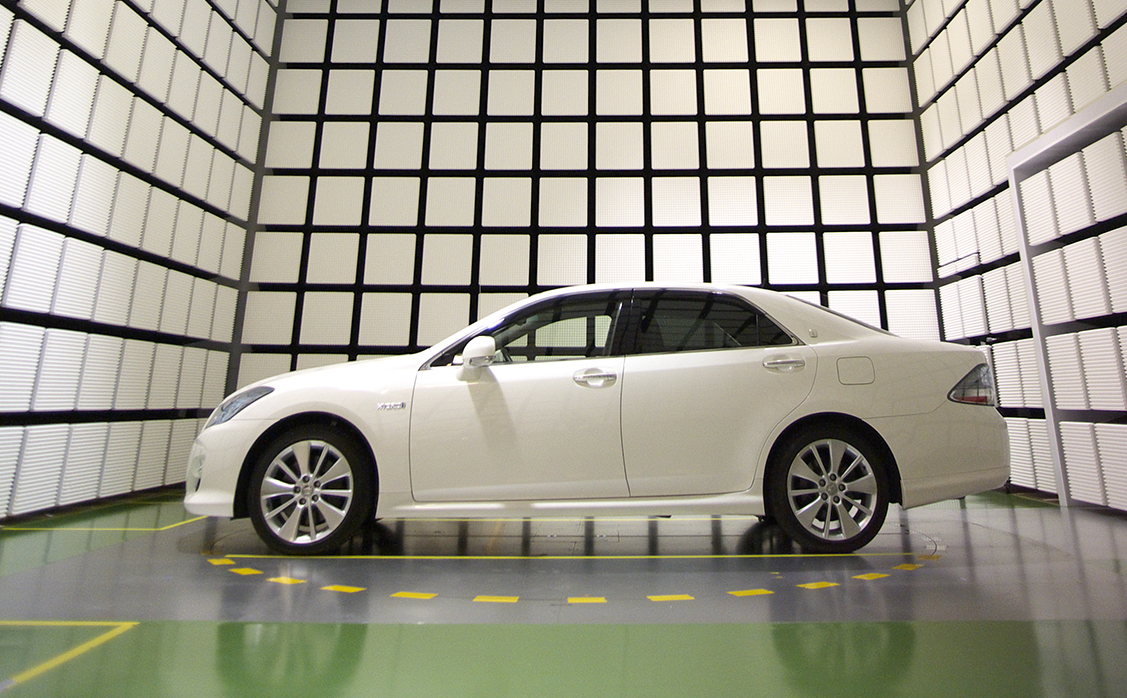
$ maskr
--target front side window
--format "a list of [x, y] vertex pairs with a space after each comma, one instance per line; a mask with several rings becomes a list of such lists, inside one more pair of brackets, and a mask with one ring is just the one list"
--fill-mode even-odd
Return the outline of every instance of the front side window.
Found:
[[633, 353], [644, 354], [708, 350], [730, 348], [788, 345], [794, 343], [793, 338], [765, 315], [743, 302], [717, 294], [658, 293], [651, 296], [636, 299], [637, 326]]
[[544, 306], [540, 306], [518, 317], [491, 333], [497, 344], [498, 356], [495, 362], [525, 362], [598, 357], [609, 354], [613, 328], [620, 304], [617, 299], [596, 298], [561, 299]]
[[[616, 324], [623, 301], [629, 299], [629, 292], [610, 294], [599, 294], [553, 299], [524, 310], [482, 334], [495, 338], [497, 350], [493, 364], [563, 360], [604, 356], [609, 354], [613, 348]], [[459, 363], [461, 352], [469, 338], [452, 347], [431, 363], [432, 367]]]

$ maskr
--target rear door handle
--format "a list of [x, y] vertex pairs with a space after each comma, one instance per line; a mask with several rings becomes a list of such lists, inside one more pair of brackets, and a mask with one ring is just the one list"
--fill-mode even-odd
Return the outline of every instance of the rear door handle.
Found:
[[573, 379], [577, 385], [596, 388], [605, 387], [615, 384], [617, 378], [617, 374], [613, 372], [594, 368], [578, 371], [573, 375]]

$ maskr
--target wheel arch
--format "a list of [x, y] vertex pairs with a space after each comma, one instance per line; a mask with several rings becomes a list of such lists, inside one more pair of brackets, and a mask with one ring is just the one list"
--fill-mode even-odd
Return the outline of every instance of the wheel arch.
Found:
[[[766, 469], [775, 467], [780, 453], [797, 433], [808, 427], [817, 426], [833, 425], [855, 431], [872, 444], [880, 453], [881, 463], [885, 468], [889, 483], [890, 503], [902, 503], [903, 499], [900, 473], [895, 457], [887, 443], [877, 430], [861, 419], [844, 413], [829, 412], [808, 415], [789, 425], [775, 440], [768, 455]], [[764, 501], [769, 499], [764, 491]]]
[[281, 434], [294, 427], [308, 425], [318, 425], [341, 430], [354, 440], [365, 452], [372, 467], [372, 494], [371, 511], [374, 512], [379, 493], [378, 466], [369, 441], [355, 425], [339, 416], [324, 412], [306, 412], [289, 416], [279, 421], [262, 433], [248, 451], [240, 470], [234, 501], [234, 518], [244, 518], [249, 515], [246, 498], [250, 479], [255, 464], [262, 455], [269, 444]]

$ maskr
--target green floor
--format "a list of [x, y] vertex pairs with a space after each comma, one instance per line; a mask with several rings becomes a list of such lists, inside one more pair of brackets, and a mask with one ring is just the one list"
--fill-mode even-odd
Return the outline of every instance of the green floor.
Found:
[[[35, 620], [34, 614], [18, 621], [0, 618], [0, 693], [7, 696], [114, 696], [346, 697], [351, 696], [532, 698], [598, 696], [665, 697], [910, 696], [1121, 697], [1127, 694], [1127, 621], [1092, 618], [1018, 621], [813, 622], [581, 624], [465, 623], [396, 624], [197, 621], [125, 618], [95, 621], [78, 619]], [[178, 492], [168, 492], [0, 526], [0, 578], [36, 580], [60, 567], [52, 563], [112, 553], [118, 546], [151, 536], [154, 551], [198, 557], [202, 551], [167, 545], [163, 535], [203, 525], [178, 508]], [[1004, 504], [987, 498], [981, 502], [983, 517], [995, 517]], [[1117, 536], [1127, 522], [1112, 519], [1110, 530]], [[201, 576], [200, 586], [216, 576]], [[53, 618], [47, 606], [40, 617]]]
[[[398, 625], [166, 622], [143, 622], [83, 652], [87, 646], [118, 627], [25, 626], [0, 628], [0, 672], [21, 683], [0, 687], [9, 696], [230, 696], [239, 698], [297, 696], [507, 697], [660, 696], [993, 696], [1122, 696], [1127, 685], [1127, 626], [1121, 622], [1076, 621], [1072, 622], [920, 623], [729, 625]], [[52, 667], [48, 664], [76, 650], [82, 653]]]

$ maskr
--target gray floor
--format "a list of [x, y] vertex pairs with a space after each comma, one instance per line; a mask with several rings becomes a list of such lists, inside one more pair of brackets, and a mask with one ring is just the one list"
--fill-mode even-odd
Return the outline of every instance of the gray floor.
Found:
[[794, 549], [776, 528], [738, 517], [706, 518], [567, 520], [396, 521], [377, 524], [336, 557], [286, 558], [269, 554], [246, 521], [190, 520], [171, 495], [155, 505], [173, 525], [111, 529], [101, 520], [67, 523], [66, 516], [8, 527], [0, 547], [0, 619], [275, 621], [394, 623], [713, 623], [820, 621], [1016, 621], [1127, 620], [1127, 516], [1105, 510], [1061, 509], [1021, 497], [992, 493], [908, 511], [894, 509], [879, 537], [857, 556], [807, 556]]

